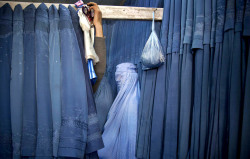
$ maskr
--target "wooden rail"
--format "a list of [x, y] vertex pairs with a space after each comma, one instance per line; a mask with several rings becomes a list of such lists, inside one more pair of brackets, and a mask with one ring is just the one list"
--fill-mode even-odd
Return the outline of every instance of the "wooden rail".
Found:
[[[102, 12], [103, 19], [114, 19], [141, 20], [152, 20], [152, 12], [155, 11], [155, 20], [162, 20], [163, 12], [163, 8], [157, 8], [143, 7], [139, 7], [119, 6], [113, 6], [103, 5], [99, 5], [99, 7]], [[32, 4], [34, 4], [36, 8], [37, 7], [42, 3], [23, 2], [5, 1], [0, 1], [0, 7], [7, 3], [9, 3], [13, 10], [17, 4], [19, 4], [24, 8], [29, 5]], [[53, 4], [58, 8], [59, 7], [59, 3], [45, 3], [46, 6], [49, 7]], [[74, 7], [74, 4], [61, 4], [67, 7], [70, 5]]]

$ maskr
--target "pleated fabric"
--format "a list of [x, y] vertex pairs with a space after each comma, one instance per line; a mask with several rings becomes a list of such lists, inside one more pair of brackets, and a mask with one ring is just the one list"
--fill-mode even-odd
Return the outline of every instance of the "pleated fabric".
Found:
[[220, 70], [221, 56], [222, 48], [221, 44], [217, 43], [215, 46], [215, 49], [211, 53], [213, 57], [213, 66], [211, 72], [212, 72], [211, 77], [211, 92], [210, 102], [211, 100], [210, 107], [210, 118], [209, 137], [207, 154], [207, 158], [218, 158], [218, 152], [218, 131], [219, 109], [218, 103], [219, 97], [218, 93], [219, 91], [219, 80]]
[[168, 87], [166, 91], [168, 91], [166, 98], [167, 98], [165, 114], [165, 124], [164, 143], [163, 158], [176, 158], [177, 152], [177, 147], [178, 131], [179, 103], [179, 72], [180, 68], [179, 63], [180, 60], [179, 53], [173, 53], [168, 55], [167, 56], [169, 65], [169, 76], [167, 77], [168, 83]]
[[10, 88], [11, 70], [12, 46], [13, 34], [12, 30], [13, 26], [13, 21], [12, 23], [13, 17], [13, 12], [9, 4], [6, 4], [0, 8], [0, 46], [1, 50], [0, 55], [0, 122], [0, 158], [12, 158], [12, 137], [11, 120], [10, 95]]
[[124, 63], [117, 65], [116, 75], [118, 94], [111, 107], [108, 116], [107, 122], [105, 123], [103, 135], [102, 135], [104, 142], [105, 147], [97, 152], [101, 159], [117, 158], [122, 159], [135, 159], [136, 134], [137, 122], [138, 105], [139, 105], [140, 92], [138, 79], [138, 75], [136, 72], [136, 68], [134, 64], [130, 63]]
[[[244, 6], [244, 2], [231, 0], [227, 1], [207, 0], [202, 1], [182, 1], [181, 32], [180, 36], [181, 40], [180, 52], [185, 53], [185, 46], [188, 53], [188, 61], [186, 61], [187, 56], [179, 57], [181, 70], [186, 70], [188, 73], [181, 72], [181, 81], [180, 92], [176, 97], [180, 96], [180, 111], [172, 118], [181, 121], [178, 122], [178, 157], [185, 158], [239, 158], [239, 152], [241, 121], [241, 112], [246, 113], [242, 109], [242, 101], [245, 88], [245, 82], [246, 76], [245, 72], [247, 64], [247, 54], [242, 47], [242, 39], [241, 33], [242, 27], [242, 21]], [[169, 140], [166, 139], [168, 134], [175, 134], [167, 130], [168, 126], [175, 125], [172, 121], [162, 127], [162, 122], [167, 122], [173, 113], [165, 116], [162, 112], [168, 110], [168, 104], [171, 100], [169, 93], [173, 94], [174, 91], [169, 91], [173, 86], [170, 81], [172, 75], [171, 68], [173, 57], [167, 56], [167, 60], [166, 69], [159, 67], [157, 75], [154, 102], [159, 105], [154, 104], [152, 120], [150, 156], [157, 158], [162, 158], [162, 148], [169, 144], [174, 140], [174, 136]], [[164, 39], [167, 41], [167, 52], [173, 54], [174, 45], [178, 43], [178, 39], [174, 40], [175, 30], [179, 30], [174, 25], [178, 26], [178, 21], [174, 20], [177, 13], [175, 13], [175, 2], [165, 1], [168, 4], [164, 11], [164, 16], [169, 13], [173, 16], [169, 19], [167, 31], [168, 37]], [[166, 149], [163, 155], [174, 149], [174, 144]], [[159, 91], [158, 86], [166, 87], [166, 90]], [[172, 151], [170, 154], [174, 156], [177, 151]], [[163, 138], [166, 144], [161, 143]], [[146, 89], [141, 89], [142, 94]], [[167, 81], [163, 84], [159, 81]], [[143, 75], [142, 81], [146, 79]], [[192, 45], [192, 52], [189, 45]], [[165, 77], [160, 73], [164, 72]], [[194, 55], [194, 65], [192, 59]], [[177, 75], [174, 79], [178, 80]], [[188, 82], [185, 85], [181, 83]], [[186, 22], [182, 19], [186, 18]], [[161, 29], [167, 28], [163, 26]], [[185, 62], [189, 62], [187, 66]], [[166, 107], [163, 106], [166, 102]], [[174, 131], [174, 129], [169, 130]]]
[[198, 158], [199, 152], [199, 143], [200, 123], [201, 109], [202, 105], [201, 101], [202, 89], [202, 77], [203, 71], [202, 73], [203, 63], [203, 52], [204, 54], [203, 48], [203, 44], [204, 24], [204, 0], [200, 0], [202, 1], [195, 1], [195, 5], [194, 7], [195, 9], [194, 14], [195, 12], [194, 21], [194, 29], [193, 36], [192, 49], [196, 49], [195, 51], [194, 66], [194, 84], [195, 82], [194, 89], [194, 95], [193, 116], [192, 127], [191, 142], [191, 146], [190, 157], [193, 158]]
[[106, 122], [108, 114], [108, 112], [114, 100], [113, 94], [112, 93], [112, 89], [107, 77], [107, 74], [105, 73], [101, 82], [97, 90], [94, 95], [95, 99], [96, 106], [99, 123], [101, 132], [103, 132], [104, 126]]
[[196, 49], [194, 52], [194, 84], [195, 82], [194, 89], [194, 99], [192, 119], [191, 141], [190, 156], [190, 158], [197, 158], [199, 157], [200, 139], [199, 139], [201, 131], [200, 130], [201, 126], [200, 121], [201, 123], [201, 110], [203, 106], [201, 102], [202, 99], [201, 94], [202, 96], [202, 91], [203, 65], [205, 61], [203, 61], [203, 56], [204, 52], [203, 47], [204, 25], [204, 0], [198, 0], [200, 1], [195, 1], [194, 8], [194, 29], [193, 34], [192, 49]]
[[195, 61], [194, 66], [195, 70], [194, 75], [195, 73], [194, 81], [195, 85], [194, 86], [194, 96], [193, 117], [191, 140], [190, 157], [199, 158], [205, 158], [207, 149], [207, 144], [208, 126], [209, 120], [208, 122], [209, 102], [209, 95], [210, 73], [209, 75], [210, 69], [210, 49], [209, 45], [205, 45], [204, 44], [203, 49], [199, 49], [195, 51]]
[[[152, 116], [153, 112], [154, 98], [156, 82], [157, 73], [157, 69], [152, 69], [154, 70], [143, 71], [141, 74], [141, 95], [139, 107], [138, 121], [137, 132], [136, 153], [136, 157], [139, 158], [149, 158], [150, 152], [150, 148], [152, 124]], [[144, 22], [144, 24], [140, 23], [136, 25], [135, 26], [139, 28], [144, 28], [145, 33], [141, 35], [139, 34], [142, 40], [133, 48], [132, 52], [137, 52], [140, 54], [138, 55], [131, 55], [132, 59], [134, 58], [135, 59], [139, 57], [150, 34], [151, 22]], [[137, 6], [154, 7], [160, 7], [163, 5], [161, 1], [137, 1], [136, 4]], [[159, 37], [160, 29], [160, 23], [155, 23], [155, 29], [158, 37]], [[137, 31], [135, 30], [138, 34], [139, 33], [137, 29]], [[140, 29], [140, 33], [144, 33], [141, 31]], [[140, 67], [139, 63], [137, 66]], [[135, 40], [137, 36], [135, 36]], [[135, 43], [138, 41], [134, 42]], [[135, 49], [138, 48], [140, 49]]]
[[92, 85], [89, 76], [89, 74], [86, 61], [85, 59], [84, 42], [82, 29], [80, 27], [79, 22], [79, 18], [77, 14], [77, 13], [73, 7], [69, 6], [69, 9], [71, 16], [73, 26], [78, 42], [78, 43], [80, 50], [84, 73], [85, 74], [86, 88], [88, 107], [88, 125], [87, 136], [87, 140], [86, 151], [85, 149], [86, 154], [93, 153], [97, 154], [97, 152], [96, 151], [100, 149], [104, 146], [102, 141], [101, 132], [97, 115], [96, 107], [93, 94]]
[[192, 95], [192, 91], [193, 71], [192, 73], [193, 65], [193, 53], [191, 49], [191, 45], [189, 44], [184, 44], [183, 53], [182, 65], [181, 72], [181, 86], [180, 93], [181, 91], [180, 98], [180, 113], [179, 124], [178, 145], [178, 158], [188, 158], [189, 156], [190, 133], [191, 123], [192, 104], [193, 102]]
[[242, 41], [241, 36], [241, 32], [235, 32], [234, 35], [233, 44], [229, 44], [233, 47], [231, 58], [231, 73], [230, 84], [229, 107], [228, 118], [229, 116], [228, 126], [229, 130], [228, 135], [229, 140], [228, 147], [228, 158], [239, 158], [239, 149], [238, 145], [240, 140], [240, 126], [242, 106], [243, 101], [242, 76], [241, 66], [242, 62], [241, 54], [242, 52], [241, 45]]
[[35, 43], [35, 14], [36, 10], [35, 5], [31, 4], [24, 9], [24, 32], [23, 37], [24, 45], [23, 43], [24, 51], [24, 73], [23, 92], [23, 96], [22, 101], [23, 109], [22, 120], [23, 118], [22, 128], [21, 151], [22, 156], [35, 156], [37, 140], [36, 141], [37, 133], [37, 110], [36, 87], [36, 66]]
[[13, 156], [14, 159], [19, 159], [21, 155], [21, 147], [22, 127], [22, 112], [23, 114], [22, 105], [23, 84], [24, 74], [24, 61], [23, 36], [23, 32], [24, 22], [23, 11], [21, 5], [17, 5], [14, 10], [13, 17], [13, 37], [12, 50], [11, 69], [10, 94], [11, 118], [12, 134]]
[[250, 41], [248, 37], [245, 41], [246, 43], [246, 47], [248, 44], [247, 50], [246, 48], [247, 54], [248, 55], [247, 58], [248, 58], [247, 63], [247, 69], [245, 82], [246, 82], [244, 91], [245, 93], [243, 105], [243, 113], [242, 126], [241, 141], [240, 158], [242, 159], [249, 158], [250, 156], [249, 150], [248, 149], [250, 141], [249, 140], [249, 132], [250, 128], [248, 122], [249, 124], [250, 104], [249, 98], [250, 90], [249, 82], [250, 76], [250, 55], [250, 51], [249, 47]]
[[199, 158], [205, 158], [206, 154], [207, 146], [208, 127], [209, 121], [208, 117], [209, 117], [208, 111], [209, 113], [209, 103], [210, 93], [209, 95], [210, 88], [209, 90], [210, 82], [210, 63], [211, 57], [210, 46], [208, 45], [204, 45], [203, 48], [203, 58], [202, 77], [202, 87], [201, 106], [201, 110], [200, 117], [201, 115], [200, 124], [200, 132], [199, 147], [200, 145], [199, 152]]
[[58, 148], [60, 132], [61, 120], [61, 68], [61, 57], [60, 44], [59, 27], [58, 29], [59, 23], [59, 14], [57, 9], [53, 4], [49, 9], [49, 61], [49, 71], [50, 87], [51, 101], [52, 111], [53, 131], [53, 157], [57, 157]]
[[35, 41], [36, 63], [36, 84], [37, 106], [37, 137], [36, 154], [36, 158], [52, 158], [53, 154], [53, 131], [52, 112], [51, 97], [50, 90], [49, 67], [49, 25], [48, 8], [43, 2], [36, 10], [35, 33]]
[[209, 158], [210, 154], [213, 130], [214, 114], [215, 110], [214, 105], [215, 99], [216, 93], [215, 95], [216, 86], [217, 70], [216, 70], [218, 66], [217, 65], [218, 62], [214, 53], [215, 51], [215, 44], [216, 18], [217, 14], [216, 9], [216, 0], [212, 0], [211, 8], [212, 10], [212, 15], [211, 22], [212, 22], [211, 27], [210, 46], [211, 55], [210, 53], [211, 58], [210, 63], [210, 68], [209, 75], [210, 73], [210, 78], [209, 101], [210, 99], [209, 106], [210, 108], [208, 118], [210, 122], [209, 121], [208, 129], [207, 144], [207, 148], [206, 153], [207, 151], [206, 157]]
[[179, 61], [181, 61], [180, 53], [181, 21], [181, 11], [182, 6], [181, 1], [171, 1], [170, 6], [170, 16], [169, 22], [168, 39], [167, 55], [167, 59], [166, 64], [167, 62], [166, 87], [166, 93], [165, 116], [165, 120], [164, 127], [165, 125], [164, 135], [164, 139], [163, 158], [177, 158], [177, 141], [178, 137], [179, 107], [179, 100], [180, 72], [181, 65], [180, 65]]
[[165, 91], [166, 84], [165, 82], [161, 82], [161, 80], [165, 80], [166, 76], [165, 77], [166, 68], [166, 64], [164, 63], [158, 70], [157, 75], [154, 98], [154, 106], [152, 112], [153, 116], [152, 117], [152, 128], [151, 132], [150, 149], [150, 158], [157, 158], [155, 159], [161, 158], [162, 154], [163, 143], [162, 140], [164, 133], [164, 119], [165, 105], [164, 107], [165, 102], [165, 98], [166, 90]]
[[[106, 37], [107, 55], [107, 66], [106, 73], [110, 84], [112, 88], [114, 98], [117, 94], [115, 78], [114, 73], [115, 75], [116, 66], [121, 63], [125, 62], [129, 62], [133, 63], [137, 66], [138, 70], [139, 79], [141, 83], [142, 72], [140, 66], [140, 56], [147, 40], [151, 32], [151, 27], [152, 21], [145, 21], [123, 20], [103, 20], [103, 24], [104, 36]], [[160, 0], [154, 1], [149, 0], [145, 1], [135, 0], [137, 1], [131, 0], [127, 0], [124, 4], [125, 6], [156, 7], [162, 7], [164, 2]], [[160, 29], [160, 21], [155, 22], [155, 26], [157, 34], [159, 33]], [[121, 41], [121, 37], [123, 37]]]
[[[228, 108], [229, 102], [229, 98], [228, 100], [229, 94], [229, 87], [231, 70], [227, 68], [230, 68], [231, 59], [232, 55], [233, 47], [234, 32], [228, 25], [228, 30], [224, 32], [223, 46], [221, 65], [220, 83], [220, 87], [219, 94], [220, 94], [219, 107], [219, 147], [220, 157], [225, 158], [227, 158], [228, 146], [228, 130], [227, 128], [228, 122], [229, 106]], [[235, 13], [233, 12], [235, 11], [230, 8], [232, 4], [229, 3], [234, 3], [234, 1], [230, 2], [229, 0], [226, 5], [228, 5], [226, 13], [225, 24], [225, 28], [223, 29], [227, 29], [227, 24], [230, 25], [230, 23], [234, 23], [234, 17], [231, 15]], [[227, 18], [230, 17], [231, 19]]]
[[[223, 75], [226, 75], [225, 65], [224, 67], [225, 62], [222, 61], [223, 57], [223, 44], [222, 45], [224, 30], [226, 1], [222, 0], [220, 0], [216, 2], [216, 8], [217, 12], [216, 19], [216, 27], [215, 46], [214, 59], [212, 74], [212, 82], [211, 99], [211, 103], [210, 108], [211, 106], [214, 110], [212, 117], [213, 123], [211, 136], [211, 142], [210, 149], [208, 155], [212, 158], [222, 157], [222, 158], [226, 156], [225, 151], [223, 145], [223, 141], [225, 138], [225, 127], [224, 122], [226, 122], [225, 117], [225, 111], [227, 111], [225, 107], [222, 102], [223, 102], [223, 89], [227, 89], [220, 83], [224, 82], [226, 83], [229, 81], [223, 81]], [[220, 125], [222, 128], [219, 129]]]
[[170, 10], [169, 11], [171, 16], [170, 16], [169, 20], [168, 35], [167, 33], [168, 37], [167, 45], [167, 49], [166, 53], [171, 53], [172, 49], [173, 37], [173, 30], [174, 20], [174, 16], [175, 2], [171, 0], [170, 6]]
[[[237, 145], [240, 145], [241, 131], [241, 126], [243, 107], [244, 99], [245, 81], [245, 75], [246, 65], [245, 65], [247, 58], [245, 50], [243, 49], [243, 45], [244, 41], [242, 36], [243, 28], [243, 18], [245, 1], [243, 0], [236, 0], [236, 4], [235, 9], [236, 10], [234, 27], [234, 35], [233, 44], [233, 51], [231, 59], [232, 64], [231, 69], [230, 89], [229, 106], [229, 136], [228, 153], [228, 157], [231, 158], [239, 158], [240, 156], [240, 147]], [[242, 150], [246, 147], [241, 147]]]
[[[151, 7], [162, 7], [164, 1], [164, 14], [162, 23], [156, 22], [157, 33], [161, 32], [160, 37], [167, 61], [160, 68], [147, 71], [141, 71], [140, 55], [150, 33], [151, 21], [103, 20], [107, 49], [107, 70], [94, 99], [84, 54], [83, 35], [76, 12], [71, 6], [67, 8], [60, 6], [59, 13], [55, 6], [48, 8], [42, 4], [37, 9], [31, 4], [23, 10], [20, 5], [16, 6], [13, 13], [9, 5], [4, 5], [0, 10], [0, 82], [0, 138], [0, 158], [43, 158], [62, 157], [85, 158], [89, 159], [98, 158], [97, 150], [103, 147], [101, 136], [101, 129], [106, 121], [108, 112], [114, 97], [118, 94], [115, 73], [117, 65], [123, 62], [134, 62], [133, 69], [137, 68], [137, 80], [141, 81], [140, 98], [139, 102], [137, 127], [131, 133], [137, 131], [135, 147], [132, 157], [125, 156], [124, 158], [232, 158], [249, 158], [249, 92], [249, 38], [250, 34], [249, 23], [249, 8], [250, 4], [249, 0], [164, 0], [153, 1], [127, 0], [125, 5]], [[127, 154], [125, 149], [120, 148], [115, 155]], [[117, 138], [122, 142], [125, 138]], [[109, 150], [104, 153], [113, 151]]]
[[191, 138], [190, 157], [191, 158], [198, 158], [199, 152], [199, 146], [200, 126], [201, 108], [201, 104], [202, 86], [202, 77], [203, 71], [202, 73], [203, 57], [203, 53], [204, 53], [202, 49], [199, 49], [195, 51], [194, 60], [194, 84], [195, 82], [194, 89], [194, 100], [192, 116], [192, 121]]
[[[233, 49], [231, 44], [233, 39], [233, 33], [227, 32], [225, 32], [224, 35], [223, 45], [221, 55], [220, 73], [219, 82], [219, 102], [218, 100], [219, 114], [218, 112], [219, 117], [218, 121], [219, 123], [218, 127], [219, 127], [218, 135], [219, 139], [218, 141], [219, 145], [218, 153], [220, 158], [227, 158], [228, 146], [227, 148], [228, 142], [228, 137], [227, 128], [228, 120], [227, 122], [228, 108], [228, 98], [226, 98], [230, 95], [228, 94], [229, 90], [229, 73], [230, 73], [227, 68], [229, 68], [230, 58]], [[225, 30], [227, 25], [226, 20], [231, 21], [233, 20], [228, 19], [226, 15], [226, 1], [217, 1], [218, 16], [217, 23], [216, 33], [217, 37], [216, 38], [217, 42], [222, 42], [223, 36], [223, 25], [225, 25]], [[232, 18], [232, 16], [230, 16], [231, 12], [229, 7], [229, 14], [230, 18]], [[228, 1], [229, 6], [230, 7], [230, 1]]]
[[[220, 129], [219, 134], [219, 148], [220, 156], [224, 158], [225, 158], [229, 157], [227, 151], [228, 153], [228, 147], [229, 141], [228, 143], [229, 134], [228, 130], [229, 120], [232, 116], [229, 116], [230, 111], [230, 102], [228, 97], [230, 97], [230, 84], [231, 80], [230, 77], [232, 73], [231, 68], [236, 66], [232, 66], [233, 49], [234, 43], [234, 27], [235, 3], [233, 0], [228, 0], [227, 3], [226, 9], [225, 20], [223, 46], [221, 69], [220, 82], [220, 90], [219, 95], [220, 93], [219, 110], [219, 125]], [[238, 151], [234, 151], [232, 152], [236, 152]], [[233, 98], [230, 99], [234, 99], [234, 96]], [[236, 112], [233, 113], [236, 114]]]
[[193, 0], [189, 0], [186, 7], [187, 7], [186, 11], [187, 13], [185, 21], [184, 35], [183, 40], [183, 56], [181, 74], [180, 105], [179, 131], [178, 142], [178, 157], [181, 158], [189, 158], [190, 152], [189, 154], [190, 144], [190, 137], [191, 133], [190, 132], [192, 124], [191, 125], [192, 121], [193, 95], [193, 80], [194, 76], [193, 69], [193, 51], [191, 50], [192, 38], [193, 22], [194, 14], [193, 16], [194, 8], [194, 2]]
[[[107, 41], [110, 39], [110, 45], [107, 49], [108, 53], [106, 54], [108, 55], [107, 62], [107, 76], [111, 85], [113, 94], [113, 96], [117, 96], [117, 91], [115, 81], [115, 66], [121, 63], [126, 62], [130, 62], [135, 64], [139, 66], [140, 59], [140, 55], [144, 46], [146, 42], [146, 40], [149, 36], [151, 30], [150, 29], [151, 22], [147, 21], [139, 21], [141, 22], [129, 20], [130, 21], [123, 21], [119, 20], [114, 23], [112, 27], [112, 32], [111, 37], [107, 37], [105, 34], [106, 38], [106, 42]], [[159, 22], [156, 23], [156, 27], [157, 33], [159, 30]], [[119, 38], [124, 36], [123, 41], [118, 40], [116, 39], [121, 39]], [[141, 39], [143, 40], [135, 40], [139, 37], [143, 38]], [[137, 28], [142, 28], [140, 29], [135, 29]], [[107, 46], [108, 46], [108, 42], [107, 42]], [[129, 31], [124, 31], [127, 30]], [[128, 45], [123, 45], [126, 44]]]
[[[167, 55], [166, 60], [166, 64], [153, 72], [143, 72], [141, 78], [142, 83], [141, 88], [141, 99], [139, 111], [138, 123], [146, 123], [137, 127], [140, 132], [137, 138], [139, 142], [137, 142], [137, 153], [143, 158], [161, 158], [169, 153], [169, 158], [177, 155], [182, 158], [239, 158], [240, 144], [245, 146], [247, 142], [240, 139], [242, 114], [245, 113], [243, 108], [244, 98], [245, 84], [247, 73], [247, 45], [242, 39], [242, 32], [248, 33], [247, 19], [242, 31], [242, 20], [244, 8], [244, 1], [222, 0], [186, 1], [182, 0], [181, 2], [165, 0], [164, 4], [167, 4], [164, 11], [164, 18], [168, 16], [168, 22], [160, 28], [164, 31], [166, 36], [162, 40], [163, 47], [171, 56]], [[118, 50], [120, 57], [113, 56], [109, 56], [108, 61], [108, 78], [113, 81], [112, 73], [115, 62], [125, 58], [136, 57], [132, 54], [124, 55], [123, 48], [116, 44], [115, 39], [119, 37], [117, 32], [125, 29], [121, 28], [127, 24], [123, 22], [118, 22], [122, 24], [112, 26], [112, 32], [106, 33], [112, 36], [109, 42], [112, 44], [110, 51]], [[148, 5], [147, 1], [141, 2], [138, 1], [126, 3], [137, 5], [139, 4]], [[178, 57], [174, 57], [173, 53], [183, 53], [178, 59], [178, 65], [173, 63]], [[171, 84], [174, 78], [180, 81], [175, 86]], [[248, 16], [248, 11], [245, 11], [245, 20]], [[172, 109], [172, 102], [178, 106]], [[174, 86], [177, 91], [170, 91]], [[111, 82], [112, 88], [115, 83]], [[134, 39], [129, 41], [135, 43]], [[168, 110], [173, 111], [172, 115]], [[247, 130], [243, 123], [244, 130]], [[168, 149], [164, 148], [167, 144]], [[177, 121], [176, 123], [168, 121]]]
[[[106, 74], [109, 82], [110, 82], [112, 88], [113, 96], [116, 96], [117, 92], [116, 89], [115, 78], [114, 74], [116, 65], [123, 62], [131, 62], [137, 65], [138, 70], [139, 80], [143, 82], [143, 78], [146, 77], [140, 70], [140, 55], [148, 37], [150, 33], [151, 29], [151, 21], [124, 21], [118, 20], [113, 22], [104, 22], [104, 33], [106, 37], [107, 51], [107, 70]], [[126, 1], [125, 5], [134, 6], [153, 6], [158, 7], [162, 5], [162, 1]], [[151, 97], [146, 97], [151, 101], [150, 103], [144, 102], [149, 105], [145, 107], [150, 108], [144, 112], [146, 112], [152, 108], [153, 98], [153, 92], [146, 93]], [[154, 90], [151, 86], [151, 78], [148, 82], [150, 85], [147, 85], [149, 91]], [[160, 29], [159, 22], [156, 22], [156, 29], [158, 33]], [[143, 144], [145, 138], [147, 141], [148, 139], [147, 144], [150, 140], [150, 138], [146, 138], [143, 137], [140, 139]], [[156, 71], [152, 69], [152, 73], [149, 74], [153, 75], [156, 79]], [[122, 41], [118, 40], [120, 37], [124, 37]], [[141, 86], [145, 86], [145, 79]], [[148, 128], [144, 127], [143, 129], [152, 130]], [[140, 121], [140, 116], [139, 114], [138, 122]], [[112, 29], [112, 32], [109, 31], [109, 28]], [[149, 132], [146, 134], [150, 136]], [[136, 39], [140, 38], [140, 40]], [[140, 114], [141, 113], [139, 109]], [[140, 131], [143, 132], [145, 131]]]
[[187, 6], [188, 2], [187, 0], [182, 0], [181, 9], [181, 25], [180, 40], [180, 51], [181, 55], [183, 53], [184, 45], [183, 45], [185, 33], [186, 22], [187, 12], [187, 8], [188, 10]]
[[[205, 12], [204, 9], [208, 7], [204, 5], [210, 2], [203, 0], [201, 1], [195, 1], [195, 9], [194, 14], [195, 12], [194, 21], [195, 21], [194, 28], [194, 32], [192, 45], [192, 49], [196, 49], [194, 51], [194, 98], [193, 111], [191, 137], [190, 158], [205, 158], [205, 153], [207, 125], [208, 96], [209, 62], [210, 52], [209, 45], [203, 45], [205, 44], [209, 44], [210, 37], [205, 34], [211, 31], [207, 28], [210, 24], [209, 23], [209, 11]], [[205, 23], [206, 25], [206, 31], [205, 28]], [[210, 5], [211, 7], [211, 0]], [[205, 38], [204, 33], [206, 36]]]
[[82, 62], [80, 50], [78, 44], [77, 38], [74, 30], [71, 18], [70, 12], [65, 6], [61, 5], [59, 7], [60, 20], [59, 21], [60, 42], [61, 56], [61, 87], [62, 117], [60, 133], [59, 145], [58, 152], [58, 156], [69, 157], [83, 158], [84, 156], [87, 139], [88, 119], [88, 106], [86, 89], [86, 85], [85, 74], [82, 66]]
[[150, 158], [153, 158], [160, 159], [162, 155], [163, 144], [162, 140], [164, 133], [164, 125], [165, 99], [166, 89], [165, 91], [166, 84], [165, 82], [161, 82], [161, 80], [165, 80], [166, 76], [166, 64], [164, 63], [158, 70], [157, 75], [154, 101], [154, 106], [152, 111], [153, 116], [152, 117], [152, 127], [150, 145]]
[[210, 120], [209, 122], [209, 104], [210, 94], [211, 74], [211, 65], [212, 59], [211, 52], [211, 48], [210, 41], [211, 43], [212, 19], [212, 0], [205, 0], [204, 3], [204, 23], [203, 44], [203, 58], [202, 79], [202, 86], [201, 107], [201, 111], [200, 116], [201, 114], [200, 124], [200, 128], [199, 147], [200, 145], [199, 152], [199, 158], [205, 158], [207, 153], [208, 133]]
[[[245, 59], [243, 58], [245, 61], [245, 62], [246, 70], [244, 85], [243, 90], [245, 94], [244, 93], [243, 109], [242, 126], [241, 135], [240, 158], [243, 159], [248, 158], [250, 157], [250, 153], [248, 149], [250, 145], [250, 139], [249, 134], [250, 128], [249, 124], [250, 118], [250, 101], [249, 97], [250, 93], [250, 87], [249, 83], [250, 79], [250, 50], [249, 46], [250, 42], [249, 35], [250, 37], [250, 31], [248, 26], [250, 22], [249, 23], [250, 17], [250, 1], [248, 0], [246, 2], [245, 0], [245, 9], [243, 23], [243, 30], [244, 42], [244, 46], [242, 52], [245, 52]], [[242, 8], [242, 6], [241, 5], [237, 7], [238, 9]], [[239, 28], [241, 28], [241, 23], [239, 23]], [[244, 4], [244, 2], [241, 1], [241, 4]], [[241, 14], [240, 10], [238, 10], [240, 12]]]
[[[250, 15], [249, 9], [250, 7], [250, 1], [248, 0], [244, 1], [246, 2], [242, 1], [238, 2], [241, 4], [237, 7], [239, 7], [239, 9], [243, 9], [242, 12], [244, 9], [244, 15], [243, 34], [245, 36], [249, 36], [250, 32], [250, 30], [248, 26], [250, 22], [249, 23]], [[244, 8], [244, 3], [245, 5], [245, 11]], [[241, 13], [243, 12], [239, 13], [239, 14], [243, 14]]]
[[147, 91], [142, 91], [144, 92], [143, 96], [141, 96], [140, 104], [139, 111], [138, 124], [139, 126], [137, 130], [137, 150], [136, 152], [137, 156], [135, 157], [140, 158], [147, 158], [147, 156], [149, 156], [150, 149], [149, 148], [150, 144], [151, 124], [152, 120], [151, 116], [152, 116], [154, 91], [155, 87], [156, 75], [156, 70], [150, 70], [142, 74], [142, 89], [147, 89]]

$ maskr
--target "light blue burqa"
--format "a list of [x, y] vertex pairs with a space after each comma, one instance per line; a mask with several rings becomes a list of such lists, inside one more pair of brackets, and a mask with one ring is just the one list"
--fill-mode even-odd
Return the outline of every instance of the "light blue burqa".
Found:
[[132, 159], [136, 158], [135, 155], [136, 136], [137, 126], [137, 118], [140, 93], [138, 78], [138, 75], [135, 70], [136, 68], [134, 64], [130, 63], [123, 63], [116, 66], [115, 78], [117, 83], [118, 94], [111, 107], [108, 116], [107, 122], [105, 123], [104, 130], [102, 137], [104, 142], [104, 148], [98, 151], [98, 156], [99, 154], [100, 159], [111, 159], [109, 158], [118, 159]]

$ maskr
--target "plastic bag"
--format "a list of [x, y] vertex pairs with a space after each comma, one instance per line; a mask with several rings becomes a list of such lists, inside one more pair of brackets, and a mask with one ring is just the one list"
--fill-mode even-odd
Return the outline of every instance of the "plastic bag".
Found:
[[156, 68], [160, 66], [164, 63], [165, 59], [163, 54], [163, 50], [160, 42], [155, 31], [154, 24], [154, 13], [153, 11], [153, 16], [152, 29], [151, 36], [150, 34], [149, 38], [146, 43], [142, 52], [141, 59], [142, 65], [142, 69], [145, 70]]

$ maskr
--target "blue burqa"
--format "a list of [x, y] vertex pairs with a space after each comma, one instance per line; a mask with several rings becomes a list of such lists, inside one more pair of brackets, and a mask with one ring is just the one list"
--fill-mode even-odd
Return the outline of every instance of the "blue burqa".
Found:
[[10, 103], [10, 83], [11, 65], [12, 33], [12, 10], [9, 4], [5, 4], [2, 8], [0, 8], [0, 58], [0, 122], [1, 120], [0, 127], [0, 158], [11, 158], [12, 156], [12, 151], [11, 130], [11, 124]]
[[10, 96], [11, 102], [10, 100], [11, 108], [11, 116], [12, 136], [13, 154], [13, 158], [20, 158], [21, 153], [20, 152], [21, 145], [22, 119], [22, 104], [23, 82], [23, 71], [24, 67], [23, 58], [23, 28], [24, 24], [23, 11], [21, 5], [17, 5], [14, 10], [13, 17], [13, 33], [12, 54], [11, 66], [12, 72], [11, 72], [10, 91]]
[[112, 158], [121, 159], [132, 159], [136, 158], [135, 155], [136, 138], [137, 118], [138, 109], [140, 94], [139, 84], [138, 79], [138, 75], [135, 70], [136, 68], [134, 64], [128, 63], [124, 63], [117, 65], [115, 76], [117, 82], [118, 94], [116, 98], [113, 103], [109, 112], [107, 121], [104, 127], [104, 131], [102, 136], [104, 143], [104, 148], [98, 151], [99, 157], [102, 159], [108, 159]]

